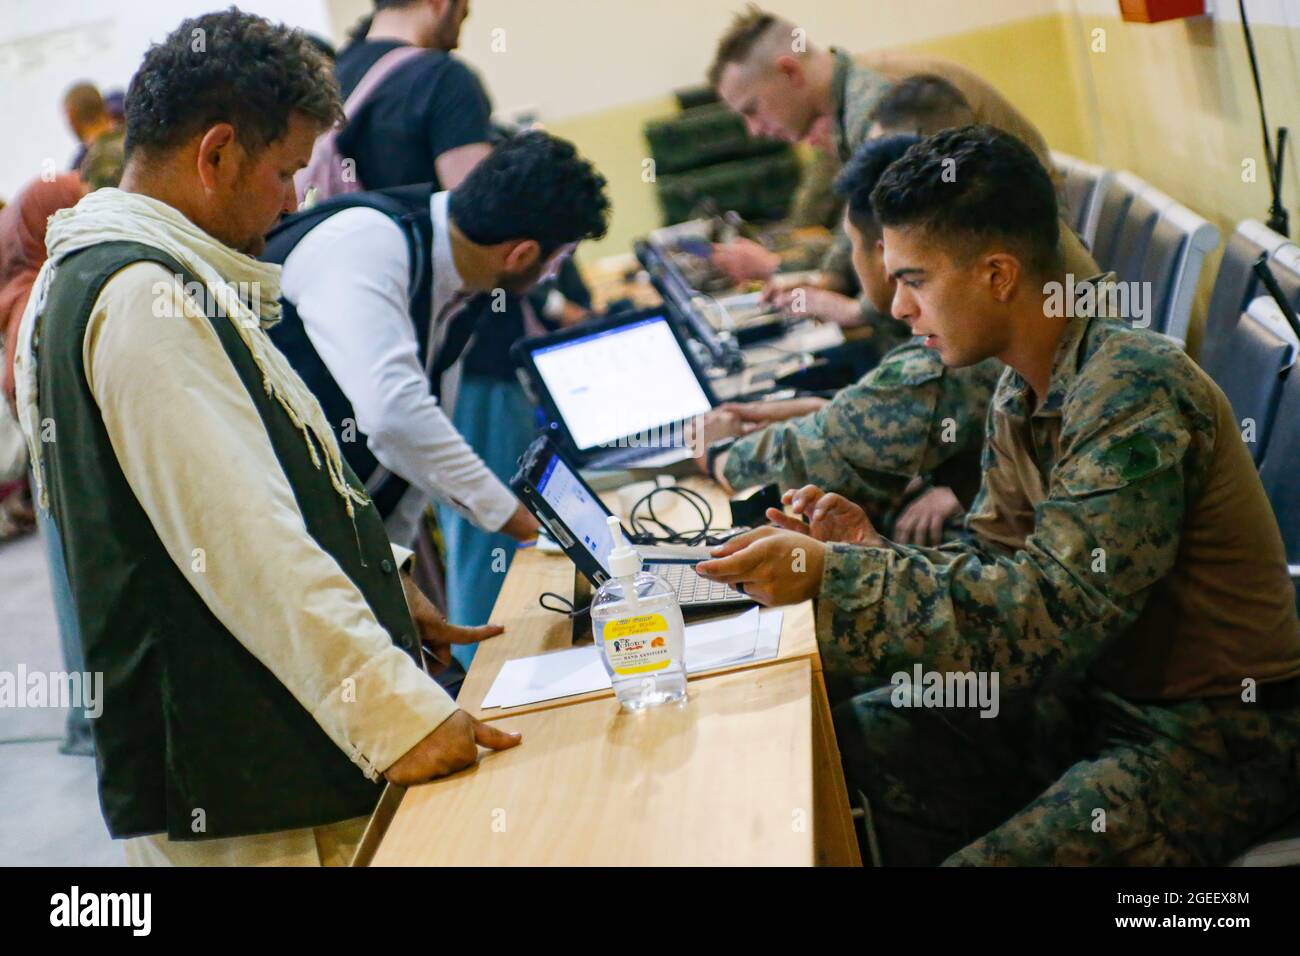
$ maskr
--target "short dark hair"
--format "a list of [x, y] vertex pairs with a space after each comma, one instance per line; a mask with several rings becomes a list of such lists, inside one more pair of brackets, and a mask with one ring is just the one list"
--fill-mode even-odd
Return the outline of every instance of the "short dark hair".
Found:
[[63, 102], [66, 109], [75, 122], [87, 123], [98, 119], [106, 113], [102, 93], [93, 83], [83, 81], [75, 84], [66, 91]]
[[870, 199], [881, 226], [893, 228], [920, 226], [929, 234], [976, 246], [992, 238], [1008, 242], [1022, 254], [1028, 267], [1042, 276], [1059, 268], [1058, 246], [1060, 231], [1056, 193], [1050, 176], [1032, 150], [1016, 137], [985, 124], [945, 130], [914, 145], [882, 174]]
[[885, 170], [904, 155], [910, 147], [921, 141], [922, 137], [911, 134], [898, 134], [866, 141], [860, 145], [838, 175], [834, 183], [834, 192], [845, 198], [849, 219], [858, 230], [868, 236], [878, 236], [881, 230], [872, 201], [872, 193]]
[[348, 38], [351, 42], [360, 43], [365, 39], [372, 25], [374, 14], [382, 10], [410, 6], [419, 0], [373, 0], [374, 12], [366, 15], [348, 31]]
[[126, 154], [129, 158], [137, 148], [151, 155], [174, 148], [217, 123], [230, 122], [242, 147], [255, 153], [286, 135], [291, 111], [300, 111], [327, 127], [343, 119], [339, 90], [327, 60], [302, 32], [232, 8], [185, 20], [162, 43], [151, 46], [130, 84], [126, 99]]
[[930, 135], [950, 127], [967, 125], [974, 120], [974, 111], [964, 94], [947, 80], [932, 74], [920, 74], [901, 81], [890, 88], [872, 110], [869, 119], [887, 129]]
[[578, 154], [572, 143], [540, 131], [527, 131], [504, 140], [470, 172], [463, 182], [452, 190], [448, 210], [455, 224], [474, 244], [490, 245], [515, 239], [532, 239], [538, 242], [546, 256], [567, 243], [604, 237], [607, 227], [609, 203], [605, 193], [606, 179]]
[[758, 42], [777, 21], [776, 17], [751, 3], [744, 12], [736, 15], [718, 43], [714, 58], [707, 74], [709, 84], [713, 89], [717, 87], [723, 71], [728, 64], [745, 62]]

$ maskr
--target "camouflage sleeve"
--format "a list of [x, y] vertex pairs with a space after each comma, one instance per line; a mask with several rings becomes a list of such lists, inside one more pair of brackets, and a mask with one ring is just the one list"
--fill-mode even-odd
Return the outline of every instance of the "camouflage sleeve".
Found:
[[1085, 401], [1067, 414], [1077, 427], [1062, 431], [1062, 451], [1045, 497], [1034, 510], [1034, 531], [1015, 552], [976, 536], [970, 541], [930, 550], [893, 544], [878, 549], [835, 544], [827, 550], [817, 617], [818, 635], [828, 667], [885, 677], [918, 663], [939, 671], [997, 671], [1004, 688], [1032, 686], [1054, 676], [1079, 676], [1140, 613], [1151, 587], [1173, 568], [1180, 540], [1189, 466], [1187, 452], [1194, 428], [1214, 427], [1201, 420], [1193, 425], [1166, 393], [1133, 379], [1112, 389], [1103, 403]]
[[982, 440], [982, 416], [993, 388], [987, 371], [945, 370], [936, 353], [913, 341], [894, 350], [858, 383], [840, 391], [829, 405], [809, 416], [773, 425], [734, 443], [728, 455], [723, 475], [734, 488], [772, 481], [787, 489], [811, 483], [854, 500], [875, 516], [897, 506], [910, 479], [958, 453], [966, 442]]

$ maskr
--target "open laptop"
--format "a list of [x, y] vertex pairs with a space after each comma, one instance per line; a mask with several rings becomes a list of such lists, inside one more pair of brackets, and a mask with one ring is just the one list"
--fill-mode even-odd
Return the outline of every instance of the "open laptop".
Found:
[[694, 457], [685, 423], [710, 411], [718, 403], [705, 375], [691, 355], [678, 325], [661, 309], [623, 315], [518, 342], [511, 350], [528, 376], [560, 444], [581, 467], [596, 470], [664, 467]]
[[[610, 513], [601, 500], [583, 480], [577, 469], [548, 436], [542, 436], [533, 443], [520, 459], [511, 487], [583, 575], [596, 587], [609, 579], [608, 557], [614, 545], [607, 522]], [[675, 591], [683, 610], [744, 605], [753, 601], [730, 586], [703, 578], [694, 571], [695, 564], [707, 557], [707, 550], [700, 548], [637, 546], [636, 550], [643, 556], [643, 569], [666, 580]]]

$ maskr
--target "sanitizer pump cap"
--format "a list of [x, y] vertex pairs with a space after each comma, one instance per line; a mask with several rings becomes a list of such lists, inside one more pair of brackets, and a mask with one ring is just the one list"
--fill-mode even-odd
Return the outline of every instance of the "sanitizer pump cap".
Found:
[[641, 568], [642, 563], [640, 555], [628, 544], [623, 535], [619, 519], [615, 516], [608, 516], [607, 521], [612, 541], [614, 545], [609, 557], [609, 569], [612, 576], [616, 578], [625, 578], [636, 574]]

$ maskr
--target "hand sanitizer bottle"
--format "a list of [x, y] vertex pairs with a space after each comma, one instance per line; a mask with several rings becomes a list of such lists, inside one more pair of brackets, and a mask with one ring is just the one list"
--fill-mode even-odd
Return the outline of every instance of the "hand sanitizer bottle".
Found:
[[684, 656], [684, 624], [676, 593], [662, 578], [641, 570], [641, 556], [624, 540], [618, 517], [609, 516], [608, 522], [614, 546], [609, 559], [610, 578], [598, 589], [591, 603], [593, 635], [619, 701], [629, 711], [685, 699], [687, 686]]

